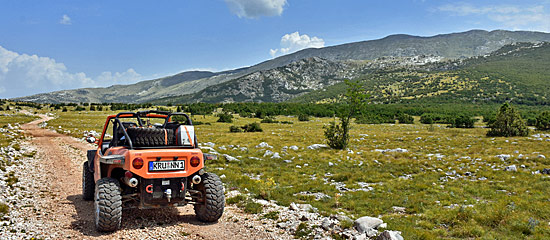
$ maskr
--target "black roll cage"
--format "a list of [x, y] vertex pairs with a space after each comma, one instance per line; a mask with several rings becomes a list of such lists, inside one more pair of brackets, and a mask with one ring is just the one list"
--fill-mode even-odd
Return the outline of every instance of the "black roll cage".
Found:
[[[113, 120], [113, 136], [112, 140], [113, 146], [111, 147], [118, 147], [118, 130], [121, 125], [122, 127], [122, 131], [126, 140], [127, 140], [130, 149], [146, 149], [163, 148], [167, 147], [144, 147], [134, 148], [132, 141], [129, 136], [120, 119], [123, 118], [137, 118], [139, 126], [143, 128], [143, 123], [141, 118], [161, 118], [163, 117], [146, 116], [149, 114], [157, 114], [166, 115], [164, 125], [163, 123], [162, 128], [165, 128], [167, 124], [170, 120], [172, 116], [177, 115], [186, 117], [186, 125], [193, 125], [190, 117], [185, 113], [177, 112], [173, 112], [153, 110], [144, 110], [146, 111], [130, 112], [121, 112], [117, 114]], [[170, 148], [187, 148], [182, 146], [174, 146]], [[104, 136], [101, 137], [104, 139]]]

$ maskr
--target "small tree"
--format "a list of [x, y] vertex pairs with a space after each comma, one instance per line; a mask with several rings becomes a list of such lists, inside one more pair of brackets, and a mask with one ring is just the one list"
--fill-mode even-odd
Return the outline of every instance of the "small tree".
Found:
[[340, 102], [341, 102], [340, 107], [337, 112], [337, 115], [340, 121], [339, 125], [335, 120], [325, 127], [325, 131], [324, 134], [330, 147], [334, 149], [345, 149], [349, 142], [349, 131], [351, 118], [356, 115], [359, 110], [364, 106], [367, 96], [362, 85], [358, 81], [352, 82], [345, 79], [345, 83], [347, 86], [347, 90]]
[[464, 115], [460, 115], [454, 119], [452, 124], [451, 125], [452, 127], [457, 128], [474, 128], [475, 120], [475, 119], [469, 116]]
[[526, 136], [529, 134], [529, 130], [526, 125], [519, 112], [512, 107], [507, 103], [504, 103], [499, 109], [496, 116], [494, 122], [488, 125], [491, 129], [487, 132], [487, 136], [502, 136], [506, 137], [517, 136]]
[[299, 114], [298, 116], [298, 120], [301, 121], [308, 121], [310, 120], [308, 115], [306, 114]]
[[414, 122], [414, 118], [411, 116], [407, 114], [402, 113], [404, 114], [399, 114], [397, 118], [399, 123], [402, 124], [413, 124]]
[[233, 121], [233, 116], [231, 114], [227, 113], [220, 113], [222, 114], [218, 114], [219, 119], [216, 121], [219, 122], [232, 123]]
[[536, 125], [537, 130], [542, 130], [547, 131], [545, 130], [550, 130], [550, 111], [544, 111], [536, 118], [536, 122], [535, 127]]

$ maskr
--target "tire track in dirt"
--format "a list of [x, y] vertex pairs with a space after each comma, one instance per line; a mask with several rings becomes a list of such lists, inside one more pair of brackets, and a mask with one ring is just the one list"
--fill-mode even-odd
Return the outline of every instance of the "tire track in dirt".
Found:
[[[279, 239], [288, 237], [260, 230], [255, 228], [253, 223], [244, 224], [232, 221], [233, 217], [241, 213], [228, 206], [223, 216], [217, 223], [209, 224], [200, 222], [196, 219], [191, 205], [185, 207], [148, 210], [127, 209], [123, 211], [122, 227], [119, 231], [112, 233], [100, 233], [95, 230], [93, 212], [93, 201], [83, 201], [82, 196], [81, 184], [82, 164], [86, 158], [86, 150], [93, 149], [92, 145], [47, 129], [41, 128], [37, 125], [52, 118], [41, 114], [39, 119], [23, 125], [26, 135], [31, 136], [30, 144], [36, 147], [37, 153], [34, 160], [38, 169], [34, 171], [36, 182], [43, 186], [42, 193], [47, 192], [47, 196], [37, 193], [37, 201], [43, 201], [42, 217], [38, 217], [49, 230], [43, 237], [55, 239], [177, 239]], [[37, 218], [37, 216], [28, 216], [32, 218]]]

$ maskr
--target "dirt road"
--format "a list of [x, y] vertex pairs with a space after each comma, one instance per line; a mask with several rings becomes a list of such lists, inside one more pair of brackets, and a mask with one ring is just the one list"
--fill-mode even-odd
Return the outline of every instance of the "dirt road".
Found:
[[49, 120], [47, 116], [41, 115], [39, 119], [21, 126], [26, 135], [32, 137], [27, 144], [35, 148], [37, 152], [31, 164], [34, 168], [27, 177], [32, 178], [32, 183], [41, 187], [30, 187], [35, 190], [34, 198], [40, 209], [32, 211], [25, 209], [28, 221], [37, 223], [44, 233], [39, 237], [57, 239], [199, 239], [269, 239], [288, 238], [273, 233], [267, 232], [262, 228], [256, 228], [254, 224], [240, 219], [238, 210], [228, 207], [222, 218], [218, 223], [212, 224], [201, 223], [195, 218], [192, 206], [155, 210], [123, 210], [122, 229], [114, 233], [100, 233], [95, 230], [93, 219], [93, 201], [83, 201], [81, 194], [81, 184], [82, 164], [86, 158], [86, 151], [94, 146], [78, 140], [37, 126], [42, 122]]

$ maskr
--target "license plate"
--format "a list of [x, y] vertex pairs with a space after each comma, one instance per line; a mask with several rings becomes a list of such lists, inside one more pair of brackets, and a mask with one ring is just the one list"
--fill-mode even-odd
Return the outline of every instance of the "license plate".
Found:
[[167, 171], [180, 170], [184, 170], [185, 168], [185, 161], [181, 160], [182, 161], [159, 161], [149, 162], [149, 171]]

